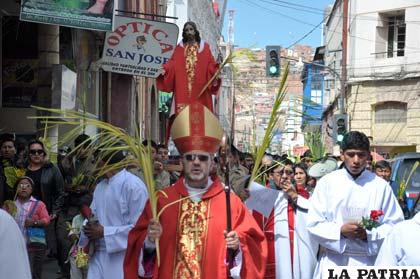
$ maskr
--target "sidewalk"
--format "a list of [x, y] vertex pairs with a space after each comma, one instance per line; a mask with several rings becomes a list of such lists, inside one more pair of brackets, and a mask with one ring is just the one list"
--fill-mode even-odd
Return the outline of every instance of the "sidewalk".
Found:
[[56, 279], [61, 278], [61, 274], [57, 274], [57, 272], [59, 269], [59, 267], [56, 259], [54, 259], [46, 258], [43, 265], [43, 274], [42, 279]]

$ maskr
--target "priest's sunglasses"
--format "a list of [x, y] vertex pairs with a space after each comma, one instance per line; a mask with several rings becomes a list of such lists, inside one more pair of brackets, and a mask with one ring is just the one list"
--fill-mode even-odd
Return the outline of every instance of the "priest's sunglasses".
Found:
[[208, 155], [200, 154], [186, 154], [185, 156], [184, 154], [184, 158], [188, 161], [192, 161], [191, 162], [196, 160], [196, 158], [198, 158], [200, 162], [207, 162], [209, 160], [209, 156]]

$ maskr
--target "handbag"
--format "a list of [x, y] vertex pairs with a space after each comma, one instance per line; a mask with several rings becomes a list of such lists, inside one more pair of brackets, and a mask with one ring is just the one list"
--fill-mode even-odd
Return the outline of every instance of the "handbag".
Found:
[[[28, 226], [27, 231], [28, 244], [37, 243], [44, 244], [46, 245], [45, 229], [42, 227], [29, 227]], [[32, 218], [32, 216], [34, 213], [38, 205], [39, 201], [37, 200], [29, 215], [27, 216], [30, 218]]]

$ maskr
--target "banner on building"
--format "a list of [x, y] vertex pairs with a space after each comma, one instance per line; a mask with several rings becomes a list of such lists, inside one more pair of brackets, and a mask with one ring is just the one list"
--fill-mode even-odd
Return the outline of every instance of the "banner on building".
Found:
[[176, 47], [179, 29], [175, 24], [163, 22], [119, 16], [115, 16], [115, 28], [113, 32], [107, 32], [101, 64], [102, 68], [106, 71], [155, 78], [158, 76], [158, 71], [171, 57]]
[[66, 26], [74, 28], [98, 30], [99, 31], [113, 31], [114, 0], [22, 0], [21, 5], [20, 20], [57, 25]]

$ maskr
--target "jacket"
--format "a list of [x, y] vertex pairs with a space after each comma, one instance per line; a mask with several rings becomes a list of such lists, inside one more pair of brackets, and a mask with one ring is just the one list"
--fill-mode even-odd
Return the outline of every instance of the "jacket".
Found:
[[50, 163], [46, 163], [42, 168], [41, 181], [41, 199], [45, 204], [49, 213], [57, 215], [60, 210], [62, 209], [64, 201], [64, 181], [61, 173], [58, 168], [54, 164]]

